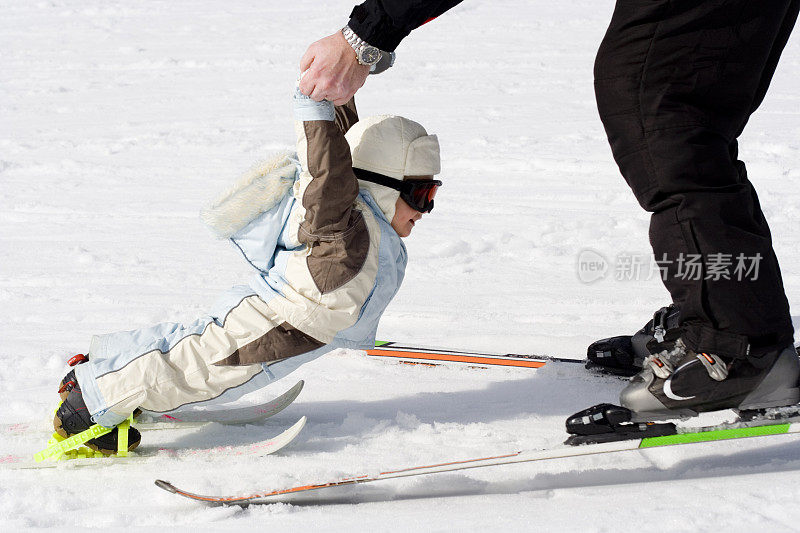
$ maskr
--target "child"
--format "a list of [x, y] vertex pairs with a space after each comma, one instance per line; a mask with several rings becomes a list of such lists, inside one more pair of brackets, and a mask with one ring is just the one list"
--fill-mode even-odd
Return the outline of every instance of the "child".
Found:
[[[216, 234], [230, 239], [256, 271], [247, 285], [236, 286], [222, 296], [208, 315], [189, 325], [166, 323], [149, 328], [93, 337], [88, 361], [69, 372], [59, 386], [63, 402], [53, 418], [56, 431], [63, 436], [75, 435], [95, 423], [114, 428], [138, 408], [164, 413], [189, 404], [228, 402], [284, 376], [304, 363], [336, 348], [364, 349], [373, 346], [378, 321], [402, 281], [408, 256], [400, 237], [407, 237], [423, 214], [433, 209], [433, 198], [441, 182], [432, 178], [440, 171], [438, 139], [415, 122], [398, 116], [377, 116], [358, 122], [354, 101], [335, 108], [329, 101], [315, 102], [295, 90], [294, 103], [297, 154], [279, 156], [243, 178], [201, 215]], [[117, 450], [117, 429], [88, 443], [93, 448], [109, 455]], [[133, 427], [129, 431], [129, 449], [136, 448], [142, 437]]]

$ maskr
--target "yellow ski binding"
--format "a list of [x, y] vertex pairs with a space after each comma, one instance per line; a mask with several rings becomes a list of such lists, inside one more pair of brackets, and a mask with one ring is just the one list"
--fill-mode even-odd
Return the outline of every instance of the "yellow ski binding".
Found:
[[[98, 424], [95, 424], [84, 431], [66, 438], [56, 433], [52, 434], [47, 447], [34, 455], [34, 461], [39, 462], [46, 460], [66, 460], [82, 458], [103, 458], [107, 456], [102, 453], [82, 445], [88, 441], [111, 432], [114, 428], [107, 428]], [[117, 453], [116, 457], [124, 457], [128, 455], [128, 430], [133, 419], [133, 415], [119, 425]]]

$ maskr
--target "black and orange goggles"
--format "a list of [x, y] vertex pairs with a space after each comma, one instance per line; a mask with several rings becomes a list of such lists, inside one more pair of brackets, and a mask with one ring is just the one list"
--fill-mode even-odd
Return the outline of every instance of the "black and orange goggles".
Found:
[[400, 196], [409, 206], [418, 211], [424, 213], [432, 211], [434, 206], [434, 199], [437, 189], [442, 185], [442, 181], [430, 179], [414, 180], [401, 180], [363, 169], [353, 167], [353, 171], [358, 179], [374, 183], [400, 191]]

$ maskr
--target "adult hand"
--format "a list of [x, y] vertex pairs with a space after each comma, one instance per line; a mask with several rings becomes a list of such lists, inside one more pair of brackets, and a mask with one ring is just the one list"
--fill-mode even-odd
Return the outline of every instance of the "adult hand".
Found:
[[336, 105], [342, 105], [348, 102], [356, 92], [365, 82], [370, 70], [369, 66], [359, 64], [354, 50], [345, 39], [341, 32], [337, 32], [329, 36], [315, 42], [310, 45], [301, 60], [300, 70], [305, 73], [298, 84], [301, 92], [316, 101], [328, 99]]

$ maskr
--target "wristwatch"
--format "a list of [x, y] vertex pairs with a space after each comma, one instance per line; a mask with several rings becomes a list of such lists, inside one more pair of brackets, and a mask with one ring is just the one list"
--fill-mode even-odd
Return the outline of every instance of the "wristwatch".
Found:
[[341, 31], [346, 40], [355, 51], [359, 64], [371, 67], [376, 64], [381, 60], [383, 52], [379, 49], [363, 41], [349, 26], [344, 26]]

